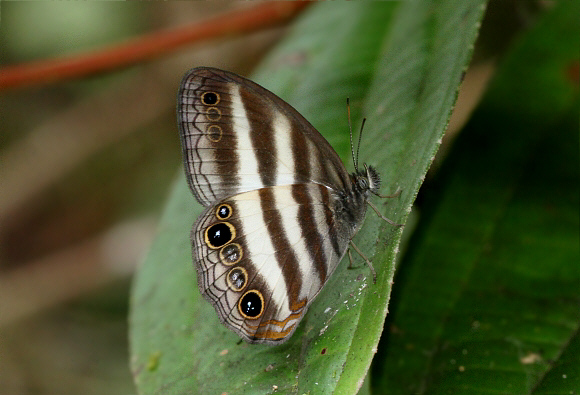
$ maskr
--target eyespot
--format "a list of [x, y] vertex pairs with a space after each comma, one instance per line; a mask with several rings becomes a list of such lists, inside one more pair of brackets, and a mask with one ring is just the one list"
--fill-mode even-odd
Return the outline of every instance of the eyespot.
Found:
[[242, 259], [243, 253], [243, 249], [239, 244], [235, 243], [230, 243], [222, 248], [219, 253], [220, 261], [225, 265], [229, 266], [233, 265], [237, 263]]
[[205, 234], [205, 241], [208, 246], [213, 249], [219, 248], [227, 244], [233, 240], [236, 236], [235, 229], [233, 225], [227, 222], [221, 222], [213, 225], [206, 229]]
[[211, 107], [207, 109], [206, 114], [206, 118], [211, 121], [218, 121], [221, 117], [221, 111], [216, 107]]
[[218, 142], [221, 140], [222, 136], [222, 130], [220, 126], [216, 125], [211, 125], [207, 128], [206, 133], [209, 139], [214, 142]]
[[233, 212], [232, 207], [228, 204], [224, 203], [220, 205], [219, 205], [217, 209], [216, 210], [216, 217], [221, 220], [225, 220], [229, 218]]
[[262, 295], [260, 291], [256, 290], [250, 290], [245, 293], [240, 299], [238, 303], [238, 309], [240, 313], [244, 318], [249, 319], [256, 319], [260, 317], [263, 313], [264, 309], [264, 300]]
[[219, 103], [220, 101], [220, 95], [214, 92], [204, 92], [201, 96], [201, 100], [203, 104], [208, 105], [215, 105]]
[[230, 289], [237, 292], [241, 291], [245, 287], [247, 283], [248, 275], [246, 270], [242, 267], [235, 267], [228, 272], [226, 279], [228, 285]]

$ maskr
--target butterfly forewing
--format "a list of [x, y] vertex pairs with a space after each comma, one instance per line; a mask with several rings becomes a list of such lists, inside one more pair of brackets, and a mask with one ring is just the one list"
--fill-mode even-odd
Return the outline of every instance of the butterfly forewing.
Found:
[[349, 176], [336, 153], [328, 143], [297, 111], [270, 92], [258, 85], [231, 73], [209, 68], [196, 68], [187, 73], [182, 81], [178, 97], [178, 121], [182, 143], [184, 160], [189, 184], [197, 199], [206, 206], [227, 196], [268, 186], [310, 182], [321, 183], [337, 190], [343, 189], [349, 182]]

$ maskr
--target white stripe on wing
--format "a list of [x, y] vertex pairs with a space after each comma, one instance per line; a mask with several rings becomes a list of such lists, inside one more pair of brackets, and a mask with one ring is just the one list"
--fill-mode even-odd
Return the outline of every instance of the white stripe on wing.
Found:
[[237, 153], [239, 160], [239, 165], [238, 174], [243, 180], [244, 189], [249, 190], [258, 189], [264, 186], [261, 180], [258, 169], [258, 163], [254, 149], [250, 137], [250, 126], [240, 93], [240, 87], [236, 85], [232, 85], [231, 93], [232, 97], [232, 128], [237, 138]]

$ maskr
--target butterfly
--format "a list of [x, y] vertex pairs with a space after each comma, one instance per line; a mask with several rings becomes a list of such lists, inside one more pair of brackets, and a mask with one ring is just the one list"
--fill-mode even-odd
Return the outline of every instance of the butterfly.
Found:
[[368, 204], [384, 219], [390, 222], [368, 201], [370, 194], [379, 195], [380, 177], [374, 168], [366, 165], [360, 170], [355, 159], [355, 173], [349, 174], [334, 149], [314, 127], [290, 105], [260, 85], [233, 73], [209, 67], [199, 67], [188, 71], [183, 78], [178, 93], [177, 116], [187, 181], [195, 197], [205, 208], [193, 225], [191, 236], [194, 263], [200, 292], [214, 307], [222, 323], [250, 343], [280, 344], [290, 338], [310, 305], [341, 261], [350, 244], [370, 263], [351, 241], [362, 225]]

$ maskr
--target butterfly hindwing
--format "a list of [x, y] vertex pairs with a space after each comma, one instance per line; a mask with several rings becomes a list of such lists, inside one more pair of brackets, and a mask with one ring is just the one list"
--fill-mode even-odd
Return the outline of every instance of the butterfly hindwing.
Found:
[[198, 219], [192, 230], [192, 237], [199, 288], [204, 297], [215, 307], [223, 323], [249, 342], [275, 344], [286, 340], [296, 328], [310, 303], [318, 293], [343, 256], [349, 239], [341, 236], [345, 232], [334, 219], [332, 197], [327, 187], [318, 184], [308, 183], [261, 188], [229, 197], [206, 209]]
[[255, 83], [232, 73], [210, 68], [196, 68], [188, 72], [182, 80], [178, 96], [178, 122], [182, 142], [184, 162], [189, 184], [197, 199], [205, 206], [211, 205], [224, 197], [269, 186], [311, 182], [326, 185], [337, 190], [344, 189], [349, 183], [349, 176], [336, 153], [324, 138], [296, 110], [269, 91]]

